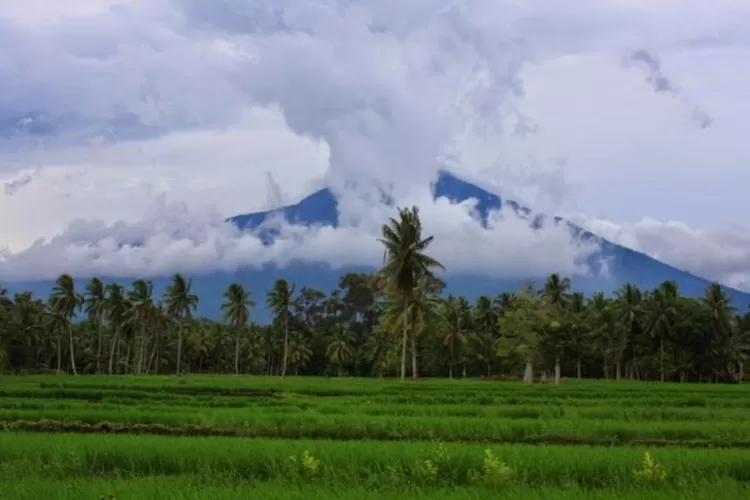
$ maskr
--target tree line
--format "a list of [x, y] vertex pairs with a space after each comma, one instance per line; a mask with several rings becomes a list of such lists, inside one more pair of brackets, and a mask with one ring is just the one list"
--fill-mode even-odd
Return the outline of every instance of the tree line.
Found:
[[576, 377], [698, 382], [741, 382], [744, 377], [744, 362], [750, 352], [750, 314], [737, 311], [720, 285], [712, 283], [701, 298], [682, 297], [675, 282], [667, 281], [651, 291], [627, 283], [608, 298], [603, 292], [588, 296], [571, 290], [571, 280], [552, 273], [538, 286], [530, 283], [514, 293], [502, 292], [495, 297], [483, 296], [472, 302], [463, 297], [444, 296], [445, 284], [436, 273], [444, 267], [427, 253], [433, 237], [424, 235], [417, 207], [402, 209], [382, 227], [383, 267], [372, 274], [345, 274], [331, 293], [278, 280], [263, 300], [274, 320], [265, 326], [251, 321], [256, 304], [249, 289], [239, 283], [230, 284], [224, 293], [220, 322], [195, 316], [199, 299], [185, 275], [175, 274], [162, 297], [155, 297], [151, 281], [136, 279], [129, 288], [94, 277], [81, 284], [67, 273], [58, 277], [49, 298], [43, 299], [26, 292], [10, 296], [0, 286], [0, 370], [15, 373], [46, 372], [129, 374], [212, 373], [391, 377], [522, 377], [527, 384], [539, 379], [558, 384], [562, 376]]

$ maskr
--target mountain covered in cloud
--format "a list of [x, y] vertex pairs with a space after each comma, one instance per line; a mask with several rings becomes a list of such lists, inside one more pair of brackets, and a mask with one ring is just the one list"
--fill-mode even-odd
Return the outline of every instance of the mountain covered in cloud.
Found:
[[[654, 259], [646, 255], [605, 240], [559, 217], [552, 218], [538, 215], [510, 200], [502, 200], [498, 196], [443, 171], [432, 186], [434, 201], [449, 201], [454, 204], [473, 202], [476, 225], [487, 227], [498, 213], [508, 217], [520, 217], [537, 232], [554, 225], [567, 227], [575, 240], [596, 250], [585, 254], [583, 266], [586, 270], [573, 276], [573, 288], [589, 294], [599, 290], [609, 294], [629, 281], [644, 289], [654, 288], [667, 279], [677, 283], [682, 294], [697, 297], [702, 295], [709, 281]], [[264, 296], [276, 279], [283, 277], [300, 287], [307, 286], [329, 291], [336, 286], [341, 275], [347, 272], [368, 272], [374, 270], [374, 266], [311, 262], [296, 258], [281, 264], [267, 263], [255, 266], [240, 266], [232, 270], [216, 271], [217, 267], [207, 266], [208, 271], [195, 273], [188, 269], [183, 272], [193, 278], [194, 290], [201, 298], [198, 314], [217, 317], [224, 290], [231, 282], [240, 282], [252, 290], [255, 301], [262, 305]], [[254, 232], [266, 246], [274, 245], [279, 239], [288, 238], [279, 222], [282, 218], [286, 227], [319, 227], [340, 228], [346, 213], [335, 193], [326, 188], [309, 195], [299, 202], [276, 210], [238, 215], [228, 219], [229, 223], [244, 232]], [[496, 296], [499, 292], [518, 290], [528, 279], [540, 284], [547, 277], [541, 272], [522, 275], [504, 276], [502, 272], [482, 272], [476, 268], [451, 269], [450, 264], [444, 278], [448, 286], [447, 292], [475, 298], [480, 295]], [[11, 292], [30, 289], [44, 297], [50, 292], [52, 283], [47, 280], [4, 283]], [[739, 307], [745, 308], [750, 301], [750, 294], [727, 288], [730, 295]], [[152, 277], [156, 293], [161, 295], [170, 278], [163, 274]], [[254, 315], [257, 320], [268, 320], [268, 314], [261, 305]], [[113, 280], [127, 285], [138, 276], [128, 277], [121, 275]], [[384, 196], [380, 203], [388, 205], [392, 202]]]

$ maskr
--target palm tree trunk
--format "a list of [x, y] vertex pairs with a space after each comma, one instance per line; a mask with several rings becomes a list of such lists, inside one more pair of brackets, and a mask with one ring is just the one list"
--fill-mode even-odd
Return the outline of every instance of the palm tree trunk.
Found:
[[69, 352], [71, 367], [73, 375], [77, 375], [75, 360], [74, 344], [73, 335], [73, 331], [72, 326], [70, 320], [68, 321], [69, 339]]
[[240, 336], [239, 329], [238, 327], [235, 333], [235, 357], [234, 361], [235, 369], [235, 375], [239, 375], [239, 338]]
[[450, 358], [449, 365], [449, 379], [453, 380], [453, 370], [454, 362], [453, 364], [454, 356], [453, 352], [454, 350], [454, 346], [452, 341], [449, 346], [449, 354]]
[[406, 356], [408, 337], [408, 317], [407, 313], [408, 309], [408, 298], [405, 297], [404, 301], [403, 324], [402, 350], [401, 357], [401, 370], [400, 377], [401, 381], [405, 381], [406, 367]]
[[581, 379], [582, 377], [582, 373], [581, 360], [579, 357], [577, 360], [577, 367], [576, 365], [577, 373], [577, 379]]
[[[160, 343], [160, 334], [157, 328], [155, 332], [155, 338], [153, 348], [146, 367], [146, 373], [150, 373], [152, 364], [154, 364], [155, 359], [157, 358], [157, 354]], [[158, 361], [155, 367], [155, 373], [158, 374]]]
[[127, 344], [126, 349], [126, 353], [124, 371], [127, 375], [130, 371], [131, 365], [130, 366], [131, 357], [132, 345], [132, 341], [128, 341]]
[[416, 342], [415, 335], [411, 335], [411, 347], [412, 375], [412, 379], [415, 380], [418, 378], [417, 363], [417, 355]]
[[176, 370], [176, 374], [180, 376], [181, 360], [182, 351], [183, 333], [183, 324], [181, 320], [178, 330], [178, 343], [177, 347]]
[[558, 355], [555, 360], [554, 375], [554, 383], [555, 385], [559, 385], [561, 380], [561, 372], [560, 359]]
[[111, 376], [113, 373], [113, 365], [116, 347], [118, 342], [119, 332], [119, 327], [115, 328], [111, 345], [108, 366], [108, 372]]
[[738, 366], [738, 370], [737, 379], [739, 384], [742, 384], [744, 379], [744, 363], [743, 361], [739, 361]]
[[533, 383], [533, 363], [531, 359], [527, 359], [526, 362], [524, 375], [523, 382], [529, 384]]
[[101, 322], [97, 320], [96, 324], [97, 334], [97, 342], [96, 365], [96, 374], [100, 373], [101, 360], [102, 356], [102, 345], [103, 335]]
[[146, 348], [147, 340], [146, 331], [145, 327], [142, 326], [140, 351], [136, 371], [139, 376], [142, 372], [143, 368], [143, 363], [145, 358], [146, 352]]
[[285, 327], [284, 340], [283, 355], [281, 376], [284, 377], [286, 373], [287, 369], [288, 357], [288, 346], [289, 328], [288, 313], [285, 319]]
[[660, 337], [660, 376], [661, 382], [665, 381], [664, 358], [664, 337], [662, 334]]
[[[58, 332], [57, 341], [57, 372], [59, 375], [62, 371], [62, 334]], [[59, 332], [59, 328], [58, 331]]]

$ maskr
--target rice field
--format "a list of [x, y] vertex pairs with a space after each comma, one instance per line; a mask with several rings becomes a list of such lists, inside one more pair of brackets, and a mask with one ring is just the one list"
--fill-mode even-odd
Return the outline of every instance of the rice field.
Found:
[[368, 379], [351, 379], [196, 376], [179, 377], [28, 376], [0, 378], [0, 473], [2, 499], [121, 499], [328, 498], [375, 499], [396, 498], [631, 499], [733, 499], [750, 497], [750, 390], [742, 386], [591, 381], [566, 381], [561, 385], [523, 385], [516, 382], [427, 380], [406, 383]]

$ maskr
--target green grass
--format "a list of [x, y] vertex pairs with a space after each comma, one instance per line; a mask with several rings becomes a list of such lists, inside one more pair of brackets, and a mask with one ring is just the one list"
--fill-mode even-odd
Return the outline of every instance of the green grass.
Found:
[[[351, 379], [191, 376], [180, 377], [28, 376], [0, 378], [0, 489], [3, 499], [38, 498], [133, 498], [234, 498], [247, 496], [263, 498], [407, 498], [622, 499], [744, 498], [750, 490], [750, 421], [746, 417], [750, 404], [750, 388], [739, 386], [566, 380], [561, 386], [525, 385], [513, 382], [428, 380], [409, 382]], [[643, 482], [634, 475], [648, 450], [668, 474], [663, 480]], [[486, 474], [485, 448], [510, 468], [491, 481]], [[313, 474], [290, 459], [307, 451], [320, 462]], [[444, 443], [450, 459], [438, 453], [437, 441]], [[557, 446], [549, 443], [565, 443], [579, 446]]]
[[[293, 479], [298, 466], [289, 458], [309, 451], [320, 463], [315, 479], [331, 483], [368, 484], [394, 483], [402, 480], [408, 483], [419, 483], [419, 469], [427, 459], [437, 463], [443, 459], [436, 459], [437, 446], [433, 443], [344, 442], [327, 440], [236, 439], [220, 438], [177, 438], [158, 436], [99, 435], [0, 433], [0, 459], [2, 470], [51, 477], [89, 477], [103, 475], [147, 476], [152, 475], [204, 475], [229, 478], [233, 481], [250, 478], [263, 481]], [[637, 484], [633, 472], [641, 467], [646, 448], [626, 447], [619, 448], [512, 445], [485, 446], [466, 444], [445, 446], [450, 458], [439, 475], [450, 485], [470, 485], [472, 472], [482, 472], [486, 447], [514, 470], [515, 481], [519, 484], [537, 487], [574, 485], [591, 488], [631, 486]], [[664, 483], [676, 486], [685, 484], [726, 480], [750, 483], [750, 452], [743, 450], [696, 450], [665, 448], [652, 453], [669, 474]]]
[[687, 490], [670, 488], [618, 488], [592, 491], [574, 487], [562, 488], [515, 488], [509, 489], [418, 487], [402, 489], [380, 489], [318, 485], [291, 485], [287, 483], [241, 483], [229, 485], [207, 484], [200, 479], [187, 476], [175, 477], [153, 476], [143, 478], [117, 479], [98, 478], [92, 479], [68, 479], [64, 480], [0, 477], [0, 488], [4, 500], [34, 500], [43, 499], [66, 500], [153, 500], [233, 500], [239, 498], [257, 498], [265, 500], [391, 500], [395, 498], [402, 500], [495, 500], [499, 499], [520, 500], [735, 500], [747, 497], [750, 490], [737, 483], [731, 482], [701, 484]]

